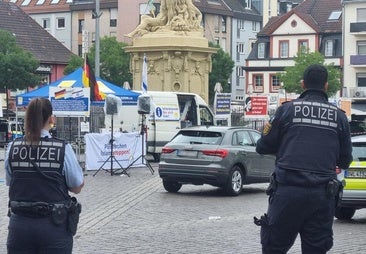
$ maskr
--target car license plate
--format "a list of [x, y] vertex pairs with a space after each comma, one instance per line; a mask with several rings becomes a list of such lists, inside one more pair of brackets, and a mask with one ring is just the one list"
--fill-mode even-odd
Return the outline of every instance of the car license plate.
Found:
[[366, 178], [366, 171], [358, 170], [346, 170], [345, 173], [345, 177], [348, 178]]
[[182, 150], [178, 150], [177, 153], [178, 156], [187, 157], [197, 157], [197, 151]]

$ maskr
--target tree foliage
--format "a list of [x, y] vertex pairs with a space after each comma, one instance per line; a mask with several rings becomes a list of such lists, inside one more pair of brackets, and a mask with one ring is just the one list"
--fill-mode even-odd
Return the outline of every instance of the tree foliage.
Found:
[[35, 73], [39, 65], [39, 61], [29, 52], [24, 50], [16, 44], [16, 37], [9, 32], [5, 30], [0, 30], [0, 87], [4, 88], [13, 89], [24, 89], [30, 86], [33, 87], [39, 84], [41, 77]]
[[218, 48], [217, 53], [212, 56], [212, 70], [209, 76], [209, 99], [210, 105], [213, 105], [214, 95], [215, 94], [214, 89], [215, 85], [217, 82], [221, 83], [222, 88], [224, 93], [228, 93], [232, 91], [228, 82], [233, 70], [234, 64], [235, 64], [228, 53], [223, 51], [223, 50], [220, 46], [210, 42], [208, 46]]
[[67, 66], [65, 67], [64, 71], [64, 75], [67, 75], [71, 73], [80, 67], [82, 67], [84, 62], [83, 58], [75, 55], [72, 55], [69, 61]]
[[[122, 42], [118, 42], [115, 37], [106, 37], [101, 38], [100, 43], [100, 78], [104, 79], [116, 85], [122, 86], [125, 81], [128, 81], [131, 85], [132, 79], [132, 75], [130, 72], [130, 54], [125, 52], [124, 47], [129, 45]], [[80, 57], [72, 57], [69, 62], [65, 72], [67, 74], [72, 72], [79, 67], [83, 66], [83, 59]], [[88, 55], [89, 61], [95, 73], [95, 44], [90, 49]]]
[[321, 53], [317, 52], [308, 53], [301, 49], [294, 59], [296, 65], [285, 68], [285, 72], [278, 74], [281, 82], [283, 82], [283, 86], [286, 92], [291, 93], [295, 93], [300, 94], [302, 91], [300, 84], [303, 77], [303, 73], [308, 66], [312, 64], [321, 64], [325, 66], [328, 71], [328, 90], [327, 92], [328, 96], [332, 96], [336, 94], [339, 90], [341, 86], [340, 77], [341, 79], [341, 71], [332, 64], [324, 64], [324, 57]]

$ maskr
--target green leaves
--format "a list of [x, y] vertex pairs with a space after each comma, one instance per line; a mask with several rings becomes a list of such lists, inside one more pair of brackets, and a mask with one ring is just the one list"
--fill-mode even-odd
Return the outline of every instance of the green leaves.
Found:
[[303, 91], [300, 85], [303, 77], [303, 73], [308, 66], [312, 64], [322, 64], [327, 68], [328, 72], [328, 85], [329, 83], [327, 94], [331, 96], [335, 95], [341, 86], [340, 77], [341, 79], [341, 73], [339, 69], [333, 66], [334, 64], [324, 65], [324, 57], [320, 52], [314, 52], [310, 53], [302, 51], [300, 51], [294, 59], [295, 63], [295, 66], [286, 67], [284, 73], [278, 73], [278, 75], [287, 93], [295, 93], [299, 94]]
[[30, 86], [32, 87], [38, 85], [41, 79], [39, 75], [36, 74], [36, 71], [39, 66], [39, 61], [29, 52], [24, 50], [16, 44], [15, 37], [9, 32], [5, 30], [0, 30], [0, 87], [4, 88], [13, 89], [24, 89]]

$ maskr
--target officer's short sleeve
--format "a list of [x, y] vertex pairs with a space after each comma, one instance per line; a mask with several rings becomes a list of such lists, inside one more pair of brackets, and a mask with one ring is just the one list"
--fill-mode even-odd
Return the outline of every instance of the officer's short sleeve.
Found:
[[66, 144], [65, 147], [65, 151], [64, 170], [65, 176], [68, 187], [71, 188], [79, 187], [83, 182], [84, 181], [83, 176], [82, 168], [81, 168], [74, 152], [70, 144]]
[[348, 168], [353, 159], [352, 154], [352, 146], [350, 128], [347, 117], [346, 117], [344, 113], [343, 112], [339, 115], [341, 115], [341, 119], [340, 142], [340, 148], [339, 161], [337, 162], [337, 166], [338, 166], [345, 169]]

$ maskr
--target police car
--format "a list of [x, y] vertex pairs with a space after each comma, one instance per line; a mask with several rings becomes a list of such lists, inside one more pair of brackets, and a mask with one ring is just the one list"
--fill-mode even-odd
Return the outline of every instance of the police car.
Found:
[[1, 146], [5, 145], [9, 142], [14, 140], [15, 138], [22, 137], [24, 134], [24, 127], [23, 123], [14, 121], [9, 121], [5, 119], [0, 119], [0, 144]]
[[366, 135], [361, 135], [352, 137], [353, 157], [353, 161], [348, 169], [339, 170], [338, 179], [345, 181], [345, 185], [342, 197], [340, 198], [338, 207], [336, 208], [335, 217], [341, 220], [347, 220], [352, 218], [355, 213], [357, 209], [366, 208]]

